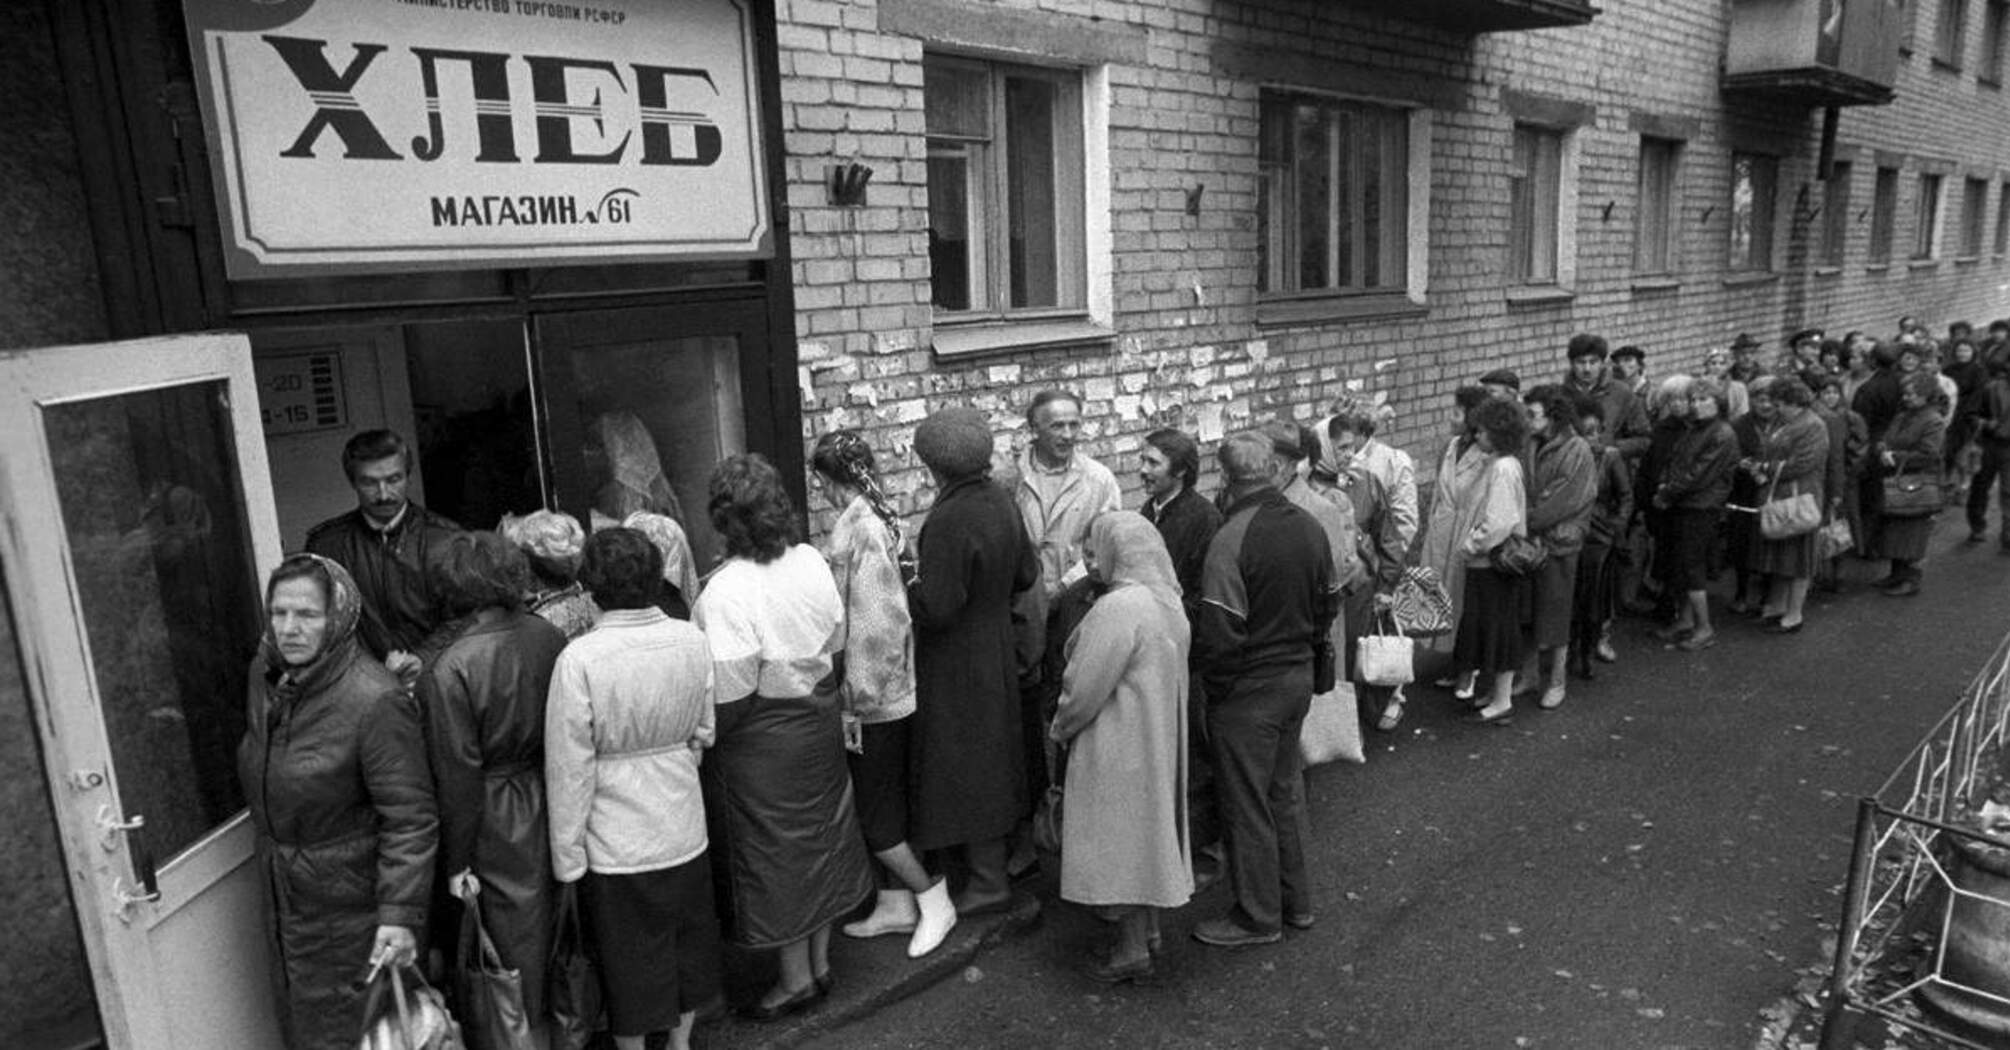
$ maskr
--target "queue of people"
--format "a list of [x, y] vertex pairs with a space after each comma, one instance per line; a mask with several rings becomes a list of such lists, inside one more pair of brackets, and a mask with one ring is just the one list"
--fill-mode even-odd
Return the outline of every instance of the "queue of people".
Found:
[[1436, 582], [1450, 616], [1422, 645], [1450, 657], [1448, 687], [1478, 725], [1508, 725], [1524, 697], [1549, 710], [1617, 654], [1612, 623], [1626, 609], [1661, 618], [1660, 640], [1689, 653], [1719, 642], [1711, 582], [1728, 567], [1737, 581], [1725, 614], [1761, 614], [1774, 634], [1803, 628], [1809, 592], [1847, 555], [1890, 559], [1885, 595], [1917, 595], [1934, 515], [1964, 499], [1973, 541], [1982, 539], [1992, 483], [2010, 512], [2010, 321], [1979, 342], [1798, 335], [1768, 364], [1745, 337], [1688, 373], [1648, 379], [1645, 351], [1579, 335], [1558, 380], [1523, 391], [1514, 372], [1495, 369], [1456, 393], [1457, 418], [1425, 503], [1409, 457], [1378, 438], [1389, 407], [1347, 397], [1313, 426], [1282, 418], [1219, 442], [1220, 495], [1199, 493], [1202, 447], [1176, 428], [1148, 433], [1139, 450], [1143, 505], [1124, 511], [1115, 474], [1081, 450], [1081, 400], [1057, 390], [1030, 399], [1027, 449], [1006, 478], [991, 478], [996, 436], [976, 409], [943, 408], [919, 424], [911, 446], [933, 480], [935, 501], [914, 535], [887, 495], [873, 446], [852, 430], [825, 434], [811, 451], [812, 485], [838, 515], [820, 548], [807, 545], [782, 476], [760, 455], [731, 456], [711, 476], [705, 514], [726, 555], [701, 574], [674, 506], [639, 506], [592, 529], [549, 509], [469, 533], [404, 497], [411, 452], [386, 430], [357, 435], [343, 453], [359, 509], [320, 528], [272, 574], [240, 763], [274, 906], [289, 1047], [352, 1045], [360, 975], [374, 967], [423, 965], [473, 899], [504, 966], [517, 972], [533, 1040], [553, 1040], [547, 969], [561, 916], [576, 914], [595, 947], [608, 1031], [623, 1050], [664, 1032], [680, 1048], [721, 990], [722, 944], [773, 954], [776, 982], [740, 1011], [759, 1021], [813, 1009], [833, 988], [831, 938], [901, 936], [914, 959], [936, 951], [962, 917], [1007, 907], [1040, 839], [1059, 849], [1059, 894], [1111, 922], [1110, 950], [1084, 972], [1112, 984], [1153, 974], [1162, 956], [1159, 916], [1219, 878], [1228, 884], [1227, 908], [1193, 927], [1196, 941], [1225, 949], [1270, 943], [1318, 921], [1308, 870], [1300, 736], [1313, 703], [1351, 680], [1361, 723], [1386, 733], [1405, 720], [1405, 688], [1368, 675], [1358, 655], [1364, 637], [1393, 631], [1397, 591]]

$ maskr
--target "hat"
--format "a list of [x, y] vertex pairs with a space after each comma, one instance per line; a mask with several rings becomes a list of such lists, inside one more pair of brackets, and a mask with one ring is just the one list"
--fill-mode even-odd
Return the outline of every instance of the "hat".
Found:
[[1732, 350], [1757, 348], [1761, 345], [1758, 340], [1748, 333], [1742, 332], [1736, 336], [1731, 345]]
[[990, 466], [993, 447], [993, 439], [988, 420], [980, 410], [967, 407], [951, 407], [934, 412], [916, 428], [913, 448], [924, 464], [947, 478], [954, 479], [985, 472]]
[[1274, 453], [1296, 459], [1304, 459], [1306, 454], [1301, 441], [1301, 429], [1297, 423], [1279, 417], [1263, 424], [1259, 431], [1270, 443]]
[[1612, 352], [1611, 358], [1615, 360], [1625, 358], [1630, 358], [1644, 361], [1644, 352], [1641, 347], [1634, 345], [1628, 345], [1620, 347]]
[[1520, 381], [1517, 373], [1511, 369], [1502, 368], [1490, 371], [1482, 375], [1478, 381], [1483, 385], [1501, 385], [1519, 391], [1520, 387]]

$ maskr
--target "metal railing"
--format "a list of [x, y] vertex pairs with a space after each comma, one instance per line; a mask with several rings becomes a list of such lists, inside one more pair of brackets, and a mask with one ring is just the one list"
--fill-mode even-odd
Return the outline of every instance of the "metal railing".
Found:
[[1977, 1042], [1974, 1033], [1956, 1031], [1921, 1012], [1911, 999], [1915, 991], [1928, 990], [1966, 999], [2010, 1016], [2010, 997], [1966, 983], [1948, 972], [1950, 930], [1956, 910], [2000, 908], [2010, 924], [2010, 894], [2000, 898], [1959, 885], [1951, 868], [1960, 842], [2010, 850], [2010, 837], [1989, 834], [1972, 823], [2010, 763], [2010, 637], [2006, 639], [1951, 708], [1874, 794], [1859, 801], [1854, 844], [1822, 1026], [1821, 1050], [1851, 1048], [1856, 1020], [1871, 1014], [1961, 1046], [1985, 1048], [2003, 1043]]

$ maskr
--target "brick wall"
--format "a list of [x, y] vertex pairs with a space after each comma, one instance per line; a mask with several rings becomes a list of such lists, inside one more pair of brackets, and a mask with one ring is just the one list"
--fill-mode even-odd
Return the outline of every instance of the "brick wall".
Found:
[[[1516, 366], [1527, 380], [1558, 374], [1567, 337], [1586, 329], [1648, 348], [1651, 372], [1677, 372], [1742, 330], [1771, 341], [1808, 324], [1887, 331], [1902, 312], [1933, 323], [2010, 315], [2010, 263], [1992, 256], [1908, 266], [1918, 158], [1954, 162], [1946, 182], [1949, 247], [1955, 244], [1963, 177], [1990, 178], [1989, 233], [2010, 159], [2010, 105], [1967, 73], [1936, 68], [1919, 52], [1905, 58], [1896, 105], [1846, 110], [1838, 141], [1854, 163], [1847, 264], [1817, 272], [1819, 109], [1721, 95], [1716, 84], [1728, 25], [1719, 0], [1610, 5], [1589, 27], [1463, 37], [1326, 3], [1081, 0], [971, 4], [970, 9], [1026, 11], [1057, 38], [1110, 28], [1144, 36], [1144, 59], [1107, 65], [1112, 345], [937, 363], [931, 353], [921, 40], [884, 31], [877, 1], [777, 0], [792, 215], [806, 441], [839, 425], [866, 428], [890, 467], [892, 486], [912, 511], [927, 507], [926, 477], [907, 450], [913, 424], [938, 406], [968, 402], [994, 414], [1002, 458], [1023, 446], [1020, 400], [1045, 384], [1075, 387], [1088, 398], [1089, 447], [1133, 487], [1138, 438], [1158, 424], [1197, 430], [1218, 411], [1227, 431], [1282, 411], [1310, 418], [1344, 390], [1389, 397], [1399, 415], [1389, 435], [1430, 470], [1453, 388], [1491, 366]], [[1428, 311], [1418, 316], [1262, 328], [1256, 323], [1258, 81], [1223, 58], [1236, 45], [1276, 58], [1275, 69], [1338, 69], [1353, 82], [1425, 84], [1439, 102], [1431, 111]], [[1566, 301], [1516, 305], [1506, 294], [1512, 92], [1590, 105], [1576, 134], [1575, 295]], [[1636, 288], [1632, 263], [1640, 128], [1685, 127], [1678, 198], [1678, 285]], [[1779, 153], [1772, 277], [1726, 282], [1732, 149]], [[1875, 150], [1904, 155], [1893, 265], [1866, 268]], [[853, 159], [875, 169], [865, 207], [830, 207], [823, 185], [826, 164]], [[1199, 215], [1186, 213], [1186, 190], [1206, 186]], [[1920, 13], [1919, 40], [1931, 41], [1930, 13]]]

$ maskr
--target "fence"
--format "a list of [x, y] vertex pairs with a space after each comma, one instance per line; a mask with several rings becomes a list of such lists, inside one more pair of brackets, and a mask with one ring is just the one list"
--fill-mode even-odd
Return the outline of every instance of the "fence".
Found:
[[[1854, 845], [1822, 1029], [1821, 1050], [1845, 1050], [1854, 1045], [1854, 1028], [1863, 1016], [1878, 1016], [1959, 1046], [1983, 1048], [2010, 1046], [2010, 1037], [1943, 1021], [1920, 1010], [1912, 1000], [1920, 992], [1956, 1015], [2010, 1018], [2010, 971], [1998, 975], [1991, 988], [1979, 984], [1974, 927], [1996, 926], [2010, 946], [2010, 880], [1977, 879], [1963, 853], [2003, 851], [2010, 858], [2010, 832], [1987, 834], [1973, 820], [2010, 768], [2010, 637], [2006, 639], [1954, 705], [1876, 793], [1859, 801]], [[1996, 965], [2010, 963], [2010, 954], [1997, 953]], [[1977, 888], [1977, 881], [2001, 884]]]

